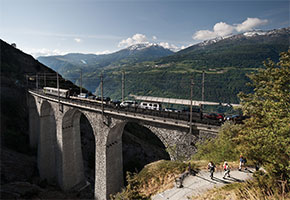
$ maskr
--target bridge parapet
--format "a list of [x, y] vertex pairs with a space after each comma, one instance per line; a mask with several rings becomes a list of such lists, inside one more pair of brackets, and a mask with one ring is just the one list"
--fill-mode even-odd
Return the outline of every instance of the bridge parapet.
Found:
[[[166, 112], [147, 111], [142, 109], [117, 109], [110, 107], [105, 107], [103, 112], [100, 104], [94, 104], [91, 102], [89, 102], [73, 99], [60, 98], [60, 108], [64, 105], [69, 106], [76, 107], [80, 109], [89, 110], [93, 112], [102, 113], [106, 116], [111, 116], [116, 118], [125, 119], [131, 119], [143, 121], [149, 123], [155, 123], [185, 128], [190, 129], [190, 123], [188, 119], [182, 118], [178, 118], [178, 114], [173, 116], [177, 116], [176, 118], [170, 117], [170, 113]], [[203, 130], [217, 134], [221, 123], [212, 121], [205, 119], [199, 120], [201, 119], [194, 119], [192, 123], [193, 129], [198, 129]], [[37, 96], [41, 98], [49, 100], [49, 101], [58, 102], [58, 98], [54, 96], [45, 95], [43, 92], [35, 91], [30, 90], [29, 93]], [[167, 113], [168, 117], [165, 117]]]

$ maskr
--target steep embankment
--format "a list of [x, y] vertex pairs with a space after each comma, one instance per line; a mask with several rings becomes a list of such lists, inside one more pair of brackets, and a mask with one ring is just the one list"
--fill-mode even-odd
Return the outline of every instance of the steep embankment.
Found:
[[[26, 91], [28, 87], [35, 87], [35, 76], [38, 72], [40, 78], [39, 85], [43, 87], [43, 74], [46, 73], [47, 85], [54, 86], [56, 85], [56, 72], [40, 63], [31, 56], [26, 54], [1, 40], [1, 115], [1, 139], [3, 145], [15, 148], [20, 151], [25, 146], [23, 142], [26, 142], [28, 129], [28, 114], [26, 100]], [[75, 91], [78, 91], [78, 87], [74, 85], [69, 81], [65, 80], [60, 77], [60, 84], [62, 88], [71, 88]], [[17, 141], [11, 141], [11, 135], [19, 137]], [[26, 76], [30, 77], [32, 80], [27, 80]], [[20, 145], [16, 142], [22, 143]]]
[[[35, 86], [35, 79], [27, 82], [26, 75], [33, 79], [36, 73], [42, 74], [47, 73], [47, 84], [54, 86], [55, 82], [56, 73], [52, 70], [40, 63], [31, 56], [26, 54], [1, 40], [0, 42], [1, 52], [0, 51], [1, 59], [1, 143], [1, 198], [28, 198], [32, 195], [39, 193], [42, 189], [35, 184], [42, 184], [39, 182], [36, 162], [35, 151], [29, 149], [28, 124], [28, 111], [26, 99], [26, 94], [27, 88]], [[61, 87], [71, 88], [76, 91], [79, 90], [77, 86], [73, 85], [70, 81], [66, 81], [60, 77], [60, 83]], [[42, 87], [44, 82], [39, 82]]]

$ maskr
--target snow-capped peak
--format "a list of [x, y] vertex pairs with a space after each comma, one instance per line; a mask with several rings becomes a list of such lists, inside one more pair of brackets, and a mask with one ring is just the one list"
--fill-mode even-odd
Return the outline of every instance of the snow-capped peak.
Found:
[[135, 44], [127, 48], [128, 49], [132, 51], [135, 50], [140, 50], [154, 46], [158, 46], [158, 44], [152, 43], [146, 42], [148, 43], [143, 43]]
[[250, 32], [246, 32], [242, 34], [247, 37], [251, 37], [259, 35], [267, 35], [267, 32], [261, 31], [248, 31]]
[[217, 42], [225, 38], [221, 37], [216, 37], [216, 38], [208, 40], [206, 40], [198, 44], [200, 46], [204, 46], [212, 44]]
[[288, 27], [286, 28], [276, 29], [268, 31], [256, 30], [254, 30], [250, 31], [235, 35], [230, 35], [221, 37], [217, 37], [213, 39], [207, 40], [204, 41], [198, 44], [198, 46], [202, 46], [201, 47], [216, 43], [224, 39], [231, 39], [231, 40], [240, 38], [244, 37], [251, 38], [249, 37], [262, 36], [274, 36], [278, 34], [282, 34], [286, 32], [286, 33], [290, 33], [290, 27]]
[[273, 35], [282, 34], [286, 32], [287, 33], [289, 33], [290, 31], [290, 27], [285, 28], [277, 29], [276, 29], [268, 31], [256, 30], [251, 31], [243, 33], [244, 36], [249, 37], [264, 35], [268, 35], [266, 36]]

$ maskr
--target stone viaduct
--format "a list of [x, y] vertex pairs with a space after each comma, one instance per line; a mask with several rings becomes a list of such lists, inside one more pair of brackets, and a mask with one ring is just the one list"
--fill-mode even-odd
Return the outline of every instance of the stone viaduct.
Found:
[[193, 123], [193, 133], [189, 135], [189, 122], [170, 119], [159, 118], [155, 116], [147, 116], [140, 114], [127, 112], [122, 110], [106, 109], [102, 110], [100, 106], [96, 106], [69, 99], [48, 96], [40, 92], [30, 90], [28, 94], [30, 141], [31, 147], [37, 149], [38, 168], [41, 179], [45, 179], [50, 183], [56, 184], [64, 191], [78, 190], [86, 184], [81, 147], [80, 120], [81, 114], [85, 115], [92, 127], [95, 139], [95, 199], [100, 200], [109, 199], [109, 195], [120, 191], [123, 185], [122, 134], [126, 123], [131, 122], [135, 122], [150, 129], [163, 143], [167, 148], [174, 147], [174, 152], [169, 152], [170, 156], [172, 160], [176, 159], [177, 154], [186, 156], [190, 156], [196, 149], [194, 145], [197, 141], [208, 137], [212, 137], [217, 134], [219, 127], [217, 126]]

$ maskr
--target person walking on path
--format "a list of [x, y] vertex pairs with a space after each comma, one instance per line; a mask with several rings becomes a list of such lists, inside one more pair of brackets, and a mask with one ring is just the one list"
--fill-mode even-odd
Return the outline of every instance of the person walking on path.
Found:
[[240, 155], [240, 159], [239, 162], [240, 160], [239, 165], [239, 171], [241, 171], [243, 162], [244, 159], [242, 155]]
[[245, 168], [246, 171], [247, 169], [246, 165], [247, 161], [247, 160], [244, 156], [243, 159], [243, 165]]
[[211, 160], [208, 165], [208, 169], [210, 170], [210, 178], [213, 179], [213, 174], [215, 170], [215, 166], [213, 162]]
[[245, 168], [245, 170], [247, 170], [246, 165], [247, 159], [241, 155], [240, 156], [240, 160], [239, 167], [239, 171], [243, 170], [242, 169], [242, 166], [246, 167]]
[[225, 179], [226, 175], [228, 177], [230, 177], [230, 168], [227, 162], [225, 161], [223, 165], [224, 170], [224, 174], [223, 178]]

